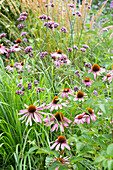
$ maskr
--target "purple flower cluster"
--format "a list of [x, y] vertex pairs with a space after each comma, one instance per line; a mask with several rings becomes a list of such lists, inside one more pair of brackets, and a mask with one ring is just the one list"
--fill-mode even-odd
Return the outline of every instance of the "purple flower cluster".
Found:
[[21, 95], [25, 95], [25, 94], [22, 90], [18, 90], [17, 89], [16, 94]]
[[3, 33], [1, 34], [0, 35], [0, 40], [3, 36], [4, 38], [7, 34], [8, 33]]
[[29, 84], [28, 82], [28, 89], [31, 89], [32, 87], [31, 81]]
[[79, 89], [77, 86], [73, 86], [75, 87], [73, 88], [75, 92], [80, 90]]
[[69, 7], [74, 8], [75, 7], [74, 4], [68, 4]]
[[43, 14], [44, 15], [39, 16], [39, 19], [46, 20], [47, 18], [47, 16]]
[[63, 26], [60, 30], [65, 33], [67, 32], [67, 29], [64, 27]]
[[81, 14], [79, 11], [76, 11], [76, 13], [80, 18]]
[[82, 47], [86, 48], [90, 48], [89, 47], [88, 45], [82, 45]]
[[89, 63], [85, 63], [85, 67], [86, 65], [89, 69], [90, 68], [93, 66]]
[[[80, 76], [79, 72], [80, 74], [79, 70], [76, 70], [75, 73], [77, 76], [77, 77], [81, 77]], [[85, 72], [81, 71], [82, 74], [85, 74], [83, 73]]]
[[39, 86], [37, 89], [37, 95], [40, 95], [38, 94], [46, 89], [44, 88], [41, 89]]
[[48, 53], [46, 51], [44, 52], [42, 52], [39, 57], [40, 58], [44, 58], [46, 54], [47, 56]]
[[33, 46], [29, 46], [25, 48], [25, 53], [27, 54], [31, 52], [33, 48], [31, 47]]
[[45, 22], [44, 25], [45, 26], [51, 29], [57, 28], [59, 25], [59, 24], [55, 22], [55, 23], [52, 21], [48, 22]]
[[26, 32], [22, 32], [20, 36], [22, 37], [23, 36], [29, 34]]
[[18, 29], [23, 29], [25, 26], [23, 24], [19, 24], [18, 27]]
[[72, 52], [74, 50], [71, 48], [67, 48], [68, 53], [69, 52]]
[[81, 48], [80, 51], [85, 52], [86, 52], [86, 49], [85, 48]]
[[77, 46], [73, 46], [73, 50], [74, 49], [78, 50], [78, 47]]
[[20, 23], [21, 20], [22, 22], [26, 20], [28, 18], [25, 16], [29, 15], [25, 12], [21, 13], [19, 18], [17, 19]]
[[113, 8], [113, 1], [111, 1], [110, 9], [111, 8]]

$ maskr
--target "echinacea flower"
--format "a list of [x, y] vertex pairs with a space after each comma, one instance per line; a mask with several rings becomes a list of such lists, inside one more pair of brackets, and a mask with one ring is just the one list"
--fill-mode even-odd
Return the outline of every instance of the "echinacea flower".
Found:
[[16, 44], [9, 49], [13, 52], [17, 51], [15, 52], [21, 51], [21, 47], [19, 46], [17, 45], [19, 44]]
[[[51, 150], [54, 149], [55, 147], [56, 146], [56, 149], [55, 150], [58, 151], [61, 145], [61, 150], [64, 150], [65, 146], [67, 149], [70, 150], [70, 146], [67, 144], [67, 141], [68, 139], [65, 138], [64, 136], [61, 135], [61, 136], [58, 137], [57, 140], [55, 140], [55, 143], [50, 148]], [[56, 146], [57, 145], [57, 146]]]
[[87, 98], [86, 94], [81, 91], [78, 91], [76, 97], [72, 100], [76, 101], [79, 100], [80, 101], [84, 101], [83, 97], [84, 99], [85, 95]]
[[112, 82], [113, 74], [108, 74], [101, 79], [105, 80], [109, 80], [108, 81], [110, 84]]
[[52, 58], [56, 61], [58, 60], [56, 59], [62, 58], [60, 57], [67, 59], [67, 57], [60, 48], [59, 50], [56, 51], [58, 52], [51, 53], [51, 58]]
[[86, 118], [85, 113], [77, 115], [74, 119], [74, 123], [73, 121], [74, 124], [78, 123], [78, 124], [82, 123], [82, 125], [85, 121], [85, 116]]
[[85, 85], [90, 87], [92, 83], [92, 82], [89, 78], [85, 78], [84, 81], [81, 82], [85, 84]]
[[94, 79], [96, 79], [96, 75], [101, 75], [99, 74], [105, 72], [105, 69], [101, 68], [100, 67], [98, 64], [94, 64], [92, 67], [92, 69], [87, 72], [90, 73], [90, 72], [94, 73]]
[[0, 44], [0, 54], [2, 54], [7, 53], [6, 48], [6, 47], [2, 45], [4, 44]]
[[5, 67], [5, 71], [6, 70], [13, 72], [13, 65], [7, 65], [9, 66]]
[[71, 123], [71, 120], [70, 120], [65, 117], [64, 117], [63, 113], [61, 113], [57, 112], [54, 116], [55, 117], [49, 118], [49, 117], [44, 119], [43, 121], [48, 123], [43, 124], [47, 126], [53, 125], [51, 129], [51, 132], [55, 131], [56, 128], [56, 133], [58, 131], [58, 127], [60, 123], [60, 127], [63, 133], [64, 131], [64, 127], [68, 128], [68, 123]]
[[53, 109], [58, 110], [58, 108], [62, 109], [62, 105], [64, 107], [66, 107], [66, 106], [69, 102], [67, 99], [65, 103], [58, 103], [62, 101], [61, 99], [58, 99], [58, 96], [56, 96], [52, 99], [54, 100], [51, 102], [46, 106], [43, 108], [47, 109], [51, 108], [50, 111], [51, 111], [55, 110]]
[[19, 119], [19, 120], [23, 120], [22, 123], [26, 121], [27, 118], [26, 126], [27, 126], [29, 122], [31, 127], [32, 126], [32, 122], [31, 117], [37, 124], [38, 122], [42, 123], [41, 117], [42, 118], [44, 117], [40, 114], [46, 114], [46, 113], [39, 111], [41, 110], [45, 109], [44, 108], [45, 103], [43, 104], [38, 107], [34, 105], [29, 105], [28, 107], [25, 103], [24, 106], [28, 109], [20, 110], [20, 113], [16, 114], [19, 115], [23, 115], [23, 114], [25, 115], [20, 118]]
[[87, 107], [86, 110], [88, 110], [88, 113], [83, 113], [85, 114], [87, 118], [86, 119], [88, 125], [90, 122], [90, 117], [93, 121], [97, 121], [95, 120], [97, 119], [95, 113], [94, 115], [94, 110], [90, 109], [92, 108]]
[[69, 94], [70, 95], [74, 96], [73, 91], [68, 88], [64, 88], [66, 89], [61, 90], [60, 98], [62, 96], [64, 99], [66, 97], [67, 99]]
[[[62, 158], [62, 155], [59, 156], [61, 157], [53, 159], [50, 164], [50, 166], [52, 162], [58, 161], [62, 164], [65, 165], [65, 164], [69, 165], [69, 160], [71, 157], [70, 155], [69, 157], [67, 156]], [[58, 170], [60, 166], [59, 164], [59, 166], [54, 169], [57, 170]], [[71, 165], [70, 164], [70, 166], [71, 166]]]

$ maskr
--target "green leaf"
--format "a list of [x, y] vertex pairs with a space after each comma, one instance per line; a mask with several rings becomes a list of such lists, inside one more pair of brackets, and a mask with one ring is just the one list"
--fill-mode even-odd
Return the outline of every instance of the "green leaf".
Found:
[[113, 155], [113, 143], [111, 144], [107, 147], [107, 154], [109, 155]]
[[109, 160], [107, 161], [108, 165], [108, 170], [112, 170], [113, 168], [113, 160]]
[[53, 161], [53, 157], [47, 156], [45, 162], [46, 167], [49, 167], [51, 162]]
[[97, 35], [98, 34], [94, 31], [88, 31], [84, 33], [88, 34], [89, 34], [89, 33]]
[[61, 165], [58, 170], [66, 170], [70, 168], [63, 165]]
[[55, 170], [55, 168], [56, 168], [61, 165], [62, 165], [60, 162], [56, 161], [52, 163], [48, 170]]
[[70, 164], [81, 161], [82, 160], [84, 160], [84, 158], [80, 157], [76, 158], [78, 157], [72, 157], [70, 161]]

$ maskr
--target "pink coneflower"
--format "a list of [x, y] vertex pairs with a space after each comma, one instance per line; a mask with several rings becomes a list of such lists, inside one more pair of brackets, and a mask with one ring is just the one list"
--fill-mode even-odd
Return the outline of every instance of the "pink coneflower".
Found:
[[92, 67], [92, 69], [87, 72], [90, 73], [90, 72], [94, 73], [94, 79], [96, 79], [96, 75], [101, 75], [99, 74], [105, 72], [105, 69], [101, 68], [100, 67], [98, 64], [94, 64]]
[[86, 116], [86, 120], [88, 125], [90, 122], [90, 117], [93, 121], [97, 121], [95, 120], [97, 119], [95, 113], [94, 115], [94, 110], [90, 109], [92, 108], [87, 107], [86, 109], [88, 110], [88, 113], [84, 113]]
[[75, 125], [77, 122], [78, 124], [82, 123], [82, 125], [85, 121], [85, 116], [86, 118], [85, 113], [77, 115], [74, 119], [75, 119], [74, 121]]
[[9, 66], [5, 67], [5, 71], [6, 70], [13, 72], [13, 65], [7, 65]]
[[58, 103], [58, 102], [63, 100], [59, 99], [58, 100], [58, 96], [56, 96], [54, 97], [52, 102], [49, 102], [51, 103], [46, 106], [45, 105], [45, 109], [47, 109], [51, 108], [50, 111], [51, 111], [55, 110], [53, 109], [58, 110], [58, 108], [62, 109], [62, 105], [63, 107], [67, 107], [66, 106], [69, 102], [70, 101], [66, 100], [66, 103]]
[[2, 45], [4, 44], [0, 44], [0, 54], [2, 54], [7, 53], [6, 48], [6, 47]]
[[[46, 118], [42, 121], [48, 122], [47, 123], [43, 125], [49, 126], [53, 124], [54, 123], [53, 127], [51, 128], [51, 132], [55, 131], [56, 128], [56, 133], [58, 131], [58, 127], [60, 123], [60, 127], [63, 133], [64, 131], [64, 127], [68, 128], [68, 124], [66, 123], [71, 123], [71, 120], [70, 120], [65, 117], [64, 117], [62, 113], [57, 112], [54, 116], [55, 117], [53, 117], [49, 119], [50, 118]], [[57, 122], [56, 120], [57, 118]]]
[[17, 51], [15, 52], [20, 51], [21, 51], [21, 47], [19, 46], [17, 45], [19, 44], [16, 44], [10, 48], [12, 51]]
[[67, 57], [60, 48], [59, 50], [56, 51], [58, 52], [51, 53], [51, 57], [55, 60], [56, 60], [62, 57], [67, 59]]
[[[57, 161], [58, 161], [62, 164], [65, 165], [65, 164], [69, 165], [69, 160], [71, 157], [70, 155], [69, 157], [67, 156], [62, 158], [62, 155], [59, 156], [61, 157], [53, 159], [51, 162], [51, 163]], [[57, 170], [58, 170], [60, 166], [59, 166], [54, 169]], [[51, 164], [50, 163], [50, 165], [51, 165]]]
[[87, 98], [86, 94], [85, 94], [81, 91], [78, 91], [76, 97], [75, 96], [74, 101], [80, 100], [78, 101], [83, 101], [85, 100], [83, 99], [86, 95]]
[[[58, 137], [54, 144], [50, 147], [51, 150], [54, 149], [55, 147], [56, 146], [56, 149], [55, 150], [58, 151], [61, 145], [61, 150], [64, 150], [65, 146], [68, 150], [70, 150], [70, 146], [68, 144], [66, 144], [68, 139], [65, 138], [64, 136], [61, 135], [61, 136]], [[56, 145], [57, 145], [57, 146]]]
[[73, 90], [68, 89], [70, 88], [66, 88], [62, 90], [61, 91], [60, 98], [62, 96], [64, 99], [66, 97], [67, 99], [69, 94], [70, 95], [74, 96], [73, 91]]
[[19, 115], [23, 115], [23, 114], [25, 115], [20, 118], [19, 119], [19, 120], [23, 120], [22, 123], [26, 121], [27, 118], [27, 120], [26, 124], [27, 126], [29, 122], [31, 127], [32, 126], [32, 122], [31, 117], [37, 124], [38, 122], [42, 123], [41, 117], [42, 118], [44, 117], [40, 114], [46, 114], [46, 113], [39, 111], [41, 110], [45, 109], [44, 108], [45, 103], [43, 104], [38, 107], [34, 105], [29, 105], [28, 107], [25, 103], [24, 106], [28, 109], [20, 110], [20, 113], [16, 114]]
[[81, 82], [85, 84], [85, 85], [90, 87], [92, 83], [92, 82], [89, 78], [85, 78], [84, 81]]
[[110, 84], [112, 82], [113, 74], [108, 74], [101, 79], [105, 80], [109, 80], [108, 81]]

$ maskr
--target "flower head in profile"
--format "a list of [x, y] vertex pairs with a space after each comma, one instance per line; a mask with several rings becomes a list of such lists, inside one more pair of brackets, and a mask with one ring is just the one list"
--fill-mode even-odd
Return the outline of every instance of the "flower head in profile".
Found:
[[[49, 103], [47, 106], [44, 107], [45, 109], [48, 109], [51, 108], [50, 111], [53, 111], [55, 109], [55, 110], [62, 109], [62, 105], [63, 107], [66, 107], [69, 102], [67, 99], [65, 103], [62, 103], [61, 101], [63, 100], [58, 98], [58, 96], [55, 96], [52, 101], [52, 102]], [[60, 102], [60, 103], [59, 103]]]
[[42, 118], [44, 117], [40, 114], [46, 114], [46, 113], [39, 111], [41, 110], [45, 109], [44, 108], [45, 103], [43, 104], [38, 107], [34, 105], [29, 105], [28, 107], [25, 103], [24, 106], [28, 109], [20, 110], [20, 113], [16, 114], [19, 115], [24, 115], [20, 118], [19, 119], [19, 120], [23, 120], [22, 123], [26, 121], [27, 120], [26, 124], [27, 126], [30, 122], [30, 126], [32, 126], [32, 120], [30, 119], [33, 119], [37, 124], [38, 122], [42, 123], [41, 117]]
[[80, 100], [78, 101], [84, 101], [84, 97], [87, 97], [86, 94], [81, 91], [78, 91], [76, 97], [74, 99], [74, 101]]
[[70, 95], [74, 96], [73, 91], [73, 90], [68, 89], [70, 88], [66, 88], [62, 90], [61, 89], [60, 98], [62, 96], [64, 99], [66, 97], [67, 99], [69, 94]]
[[[70, 146], [67, 144], [67, 140], [69, 139], [67, 139], [63, 136], [62, 135], [58, 137], [56, 141], [55, 139], [55, 143], [50, 147], [51, 150], [55, 148], [56, 147], [56, 149], [54, 150], [58, 151], [61, 145], [61, 150], [64, 150], [65, 146], [68, 150], [70, 150]], [[56, 146], [56, 145], [57, 145], [58, 146]]]
[[74, 119], [74, 124], [78, 123], [78, 124], [82, 123], [82, 125], [85, 121], [85, 116], [86, 118], [85, 113], [77, 115]]
[[5, 67], [5, 71], [6, 70], [13, 72], [13, 65], [7, 65], [7, 67]]
[[85, 84], [85, 85], [90, 87], [92, 83], [92, 82], [89, 78], [85, 78], [84, 81], [81, 82]]
[[94, 64], [92, 67], [92, 69], [87, 72], [90, 73], [90, 72], [94, 73], [94, 79], [96, 79], [96, 76], [101, 74], [101, 73], [105, 72], [105, 69], [101, 68], [100, 67], [98, 64]]
[[103, 77], [103, 78], [101, 79], [106, 80], [110, 83], [112, 82], [113, 74], [113, 72], [110, 72], [110, 73]]
[[51, 132], [55, 131], [56, 128], [56, 133], [58, 131], [58, 127], [60, 123], [60, 127], [63, 133], [64, 131], [64, 127], [68, 128], [68, 124], [71, 123], [71, 120], [70, 120], [65, 117], [64, 117], [63, 113], [61, 113], [57, 112], [55, 115], [54, 114], [52, 118], [48, 118], [50, 117], [44, 119], [43, 121], [47, 122], [44, 124], [47, 126], [53, 125], [51, 129]]
[[65, 57], [67, 60], [67, 56], [63, 53], [62, 49], [58, 49], [60, 50], [57, 50], [57, 52], [51, 53], [51, 57], [55, 60], [60, 59], [58, 58]]
[[[62, 164], [65, 165], [65, 164], [70, 166], [72, 165], [69, 165], [69, 160], [71, 157], [72, 156], [67, 157], [69, 156], [64, 157], [63, 158], [61, 154], [59, 158], [57, 158], [57, 157], [51, 161], [51, 163], [57, 161], [58, 161]], [[57, 170], [58, 170], [60, 166], [59, 164], [59, 166], [54, 169]], [[51, 165], [51, 164], [50, 163], [50, 165]]]
[[86, 115], [86, 120], [88, 125], [90, 122], [90, 117], [93, 121], [97, 121], [95, 120], [97, 119], [95, 114], [94, 113], [94, 109], [93, 111], [92, 109], [88, 107], [85, 109], [89, 111], [87, 113], [83, 113]]

